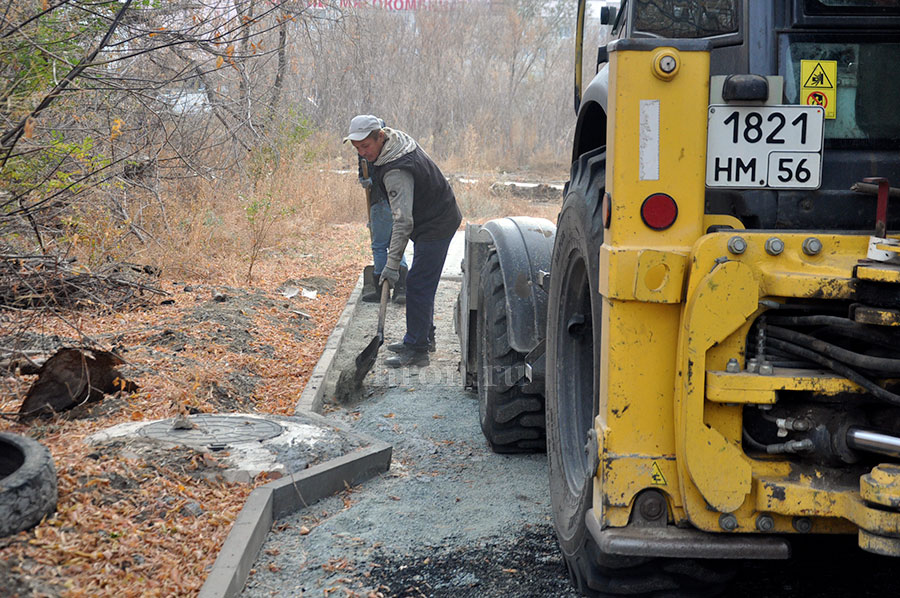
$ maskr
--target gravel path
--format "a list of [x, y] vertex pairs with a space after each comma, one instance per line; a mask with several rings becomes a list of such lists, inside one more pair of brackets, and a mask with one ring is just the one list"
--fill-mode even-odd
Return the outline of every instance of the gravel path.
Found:
[[[354, 430], [385, 440], [394, 446], [392, 467], [387, 474], [341, 495], [324, 500], [275, 524], [242, 594], [243, 598], [286, 596], [374, 596], [573, 596], [551, 527], [545, 455], [503, 456], [490, 453], [479, 429], [476, 395], [461, 390], [457, 368], [460, 353], [452, 325], [452, 309], [460, 284], [452, 279], [441, 282], [436, 303], [438, 351], [432, 355], [430, 366], [421, 369], [387, 370], [381, 363], [389, 353], [383, 348], [365, 386], [366, 398], [328, 414], [349, 424]], [[348, 363], [373, 335], [377, 306], [363, 304], [349, 328], [338, 366]], [[388, 314], [387, 343], [399, 338], [403, 328], [403, 308], [391, 305]]]

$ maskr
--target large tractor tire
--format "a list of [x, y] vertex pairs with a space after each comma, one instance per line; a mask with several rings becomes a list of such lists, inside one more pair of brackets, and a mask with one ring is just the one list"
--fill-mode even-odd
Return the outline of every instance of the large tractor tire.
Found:
[[544, 401], [542, 396], [525, 392], [525, 370], [524, 355], [510, 347], [507, 325], [507, 313], [504, 284], [498, 254], [492, 250], [482, 268], [480, 279], [478, 318], [477, 322], [479, 419], [483, 433], [493, 451], [497, 453], [543, 452], [545, 445], [545, 426]]
[[16, 533], [34, 526], [47, 514], [51, 513], [56, 509], [58, 493], [56, 472], [52, 458], [47, 448], [31, 438], [9, 433], [0, 432], [0, 537]]
[[592, 440], [593, 422], [598, 412], [600, 373], [602, 297], [599, 292], [599, 252], [603, 238], [601, 206], [605, 182], [605, 147], [583, 154], [574, 165], [559, 220], [551, 264], [546, 349], [546, 386], [547, 446], [554, 527], [571, 580], [578, 590], [585, 596], [711, 596], [720, 593], [732, 575], [730, 566], [722, 572], [720, 562], [607, 555], [599, 547], [586, 528], [585, 515], [592, 503], [594, 477], [598, 464], [596, 440]]

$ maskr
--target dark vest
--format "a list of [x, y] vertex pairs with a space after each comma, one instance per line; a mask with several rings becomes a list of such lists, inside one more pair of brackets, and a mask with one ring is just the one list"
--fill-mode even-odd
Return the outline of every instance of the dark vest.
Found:
[[410, 237], [412, 241], [431, 241], [449, 238], [455, 233], [462, 219], [454, 194], [448, 182], [437, 166], [418, 145], [415, 150], [385, 164], [375, 167], [373, 175], [373, 185], [383, 197], [388, 197], [382, 176], [390, 170], [399, 169], [409, 172], [414, 178], [413, 214], [414, 227]]

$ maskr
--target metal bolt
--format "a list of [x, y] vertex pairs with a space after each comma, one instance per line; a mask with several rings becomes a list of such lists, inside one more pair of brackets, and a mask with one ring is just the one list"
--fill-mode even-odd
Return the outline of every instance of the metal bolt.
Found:
[[758, 365], [758, 374], [767, 376], [773, 374], [773, 367], [769, 362], [765, 362]]
[[771, 516], [767, 515], [760, 515], [756, 521], [756, 526], [759, 531], [764, 532], [769, 532], [773, 530], [775, 525], [774, 520]]
[[660, 518], [665, 511], [665, 504], [663, 498], [655, 493], [651, 496], [648, 496], [642, 500], [640, 507], [641, 515], [648, 520], [656, 520]]
[[659, 67], [662, 72], [666, 73], [670, 73], [674, 71], [677, 65], [677, 63], [674, 57], [667, 55], [660, 58], [659, 63]]
[[743, 254], [747, 248], [747, 243], [741, 236], [735, 236], [730, 238], [727, 245], [729, 251], [734, 254], [737, 255]]
[[765, 245], [765, 249], [768, 254], [773, 255], [778, 255], [782, 253], [784, 249], [784, 242], [780, 239], [776, 237], [771, 237], [766, 241]]
[[802, 250], [806, 255], [813, 256], [818, 254], [822, 251], [823, 247], [822, 242], [818, 239], [814, 237], [810, 237], [805, 239], [802, 245]]
[[792, 525], [797, 532], [803, 533], [807, 533], [811, 531], [812, 527], [812, 522], [809, 518], [805, 517], [794, 517], [792, 521]]
[[747, 361], [746, 368], [747, 372], [756, 373], [758, 370], [759, 364], [757, 358], [751, 358]]
[[734, 515], [730, 514], [722, 514], [719, 518], [719, 524], [722, 529], [726, 531], [733, 531], [738, 528], [738, 523], [737, 519]]
[[740, 373], [740, 364], [736, 358], [731, 358], [727, 363], [726, 368], [726, 372], [731, 373]]

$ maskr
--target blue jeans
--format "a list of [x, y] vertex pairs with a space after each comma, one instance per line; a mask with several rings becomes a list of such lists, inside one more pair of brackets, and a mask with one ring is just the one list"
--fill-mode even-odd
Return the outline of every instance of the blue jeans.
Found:
[[[374, 275], [376, 279], [380, 276], [387, 260], [387, 253], [391, 242], [393, 220], [389, 202], [385, 199], [371, 206], [370, 211], [370, 219], [371, 245], [374, 267]], [[404, 256], [401, 262], [402, 266], [406, 267], [407, 263]]]
[[412, 265], [407, 277], [406, 331], [403, 342], [415, 349], [425, 351], [428, 346], [428, 337], [433, 327], [434, 305], [435, 296], [443, 267], [452, 237], [446, 239], [431, 241], [418, 241], [414, 243], [414, 253]]

